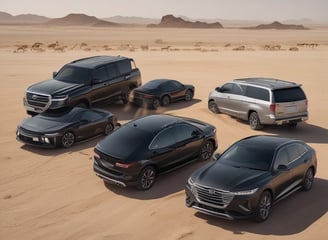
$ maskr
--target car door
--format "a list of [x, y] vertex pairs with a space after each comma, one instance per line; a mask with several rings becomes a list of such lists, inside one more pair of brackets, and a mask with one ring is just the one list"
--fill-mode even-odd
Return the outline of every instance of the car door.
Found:
[[101, 67], [94, 69], [94, 70], [92, 74], [92, 89], [90, 98], [92, 103], [95, 103], [103, 100], [107, 98], [108, 94], [108, 90], [110, 82], [110, 79], [107, 70], [105, 66], [101, 66]]
[[121, 83], [124, 79], [125, 78], [120, 75], [117, 62], [113, 62], [115, 63], [110, 63], [106, 65], [106, 69], [109, 76], [109, 79], [108, 84], [106, 90], [106, 98], [113, 98], [121, 93]]
[[104, 126], [105, 122], [103, 119], [102, 115], [99, 114], [99, 113], [87, 110], [81, 114], [80, 118], [80, 122], [79, 126], [77, 130], [79, 137], [79, 139], [84, 139], [92, 137], [97, 135], [103, 132], [104, 130]]
[[216, 103], [221, 112], [228, 114], [230, 114], [229, 102], [231, 97], [232, 90], [233, 84], [231, 83], [227, 83], [222, 86], [222, 87], [218, 89], [218, 92], [215, 98]]
[[181, 83], [174, 81], [168, 81], [161, 85], [161, 87], [164, 93], [162, 94], [167, 94], [170, 96], [171, 100], [172, 101], [176, 100], [180, 98], [184, 97], [185, 91], [184, 85], [181, 84]]

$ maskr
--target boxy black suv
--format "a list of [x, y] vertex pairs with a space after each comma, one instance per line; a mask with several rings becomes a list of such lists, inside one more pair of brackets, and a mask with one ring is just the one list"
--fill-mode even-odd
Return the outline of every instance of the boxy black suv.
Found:
[[229, 82], [220, 87], [218, 87], [209, 94], [208, 107], [212, 112], [217, 113], [221, 112], [243, 120], [249, 121], [250, 127], [255, 130], [260, 129], [266, 124], [274, 124], [278, 125], [287, 124], [292, 127], [296, 127], [297, 123], [308, 119], [307, 98], [300, 85], [292, 82], [268, 78], [245, 78], [243, 79], [237, 79]]
[[93, 104], [104, 101], [122, 99], [124, 103], [127, 103], [131, 90], [141, 85], [141, 75], [139, 69], [137, 68], [133, 59], [120, 56], [95, 56], [76, 60], [63, 66], [59, 71], [54, 73], [52, 79], [43, 81], [30, 86], [26, 91], [24, 99], [24, 105], [27, 113], [32, 115], [49, 110], [58, 109], [69, 106], [74, 106], [91, 107]]

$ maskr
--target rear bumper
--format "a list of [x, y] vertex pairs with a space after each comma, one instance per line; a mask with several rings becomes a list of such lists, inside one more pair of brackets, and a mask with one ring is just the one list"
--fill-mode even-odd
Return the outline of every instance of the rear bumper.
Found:
[[263, 119], [261, 119], [261, 123], [263, 124], [274, 125], [282, 125], [292, 123], [303, 122], [308, 120], [308, 114], [305, 114], [296, 116], [281, 118], [277, 118], [273, 115], [269, 115], [269, 116]]

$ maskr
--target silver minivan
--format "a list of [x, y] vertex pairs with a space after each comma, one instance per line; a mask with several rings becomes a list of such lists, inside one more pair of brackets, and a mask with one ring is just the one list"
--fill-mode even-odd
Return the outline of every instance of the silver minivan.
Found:
[[208, 103], [209, 110], [215, 113], [224, 113], [237, 118], [248, 121], [251, 128], [256, 130], [261, 129], [265, 125], [280, 125], [287, 124], [292, 127], [296, 127], [298, 122], [304, 121], [308, 120], [307, 100], [306, 96], [300, 85], [292, 82], [269, 78], [245, 78], [241, 79], [236, 79], [216, 88], [209, 94]]

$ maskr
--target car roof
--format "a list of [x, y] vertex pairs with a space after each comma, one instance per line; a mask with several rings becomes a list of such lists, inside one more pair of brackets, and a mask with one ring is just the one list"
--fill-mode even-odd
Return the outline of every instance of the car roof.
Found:
[[80, 67], [93, 69], [108, 63], [115, 62], [126, 59], [128, 59], [128, 58], [120, 56], [94, 56], [92, 57], [84, 58], [72, 61], [72, 62], [67, 65], [71, 65]]
[[157, 115], [150, 115], [134, 120], [133, 120], [126, 124], [130, 127], [137, 128], [146, 131], [153, 132], [157, 132], [166, 127], [180, 122], [185, 122], [184, 120], [178, 117], [176, 117], [169, 115], [159, 114]]
[[257, 86], [264, 87], [272, 90], [277, 89], [287, 88], [298, 87], [302, 85], [292, 82], [278, 79], [270, 78], [240, 78], [242, 79], [237, 79], [233, 80], [233, 82], [244, 83], [248, 85], [252, 85]]
[[301, 142], [301, 141], [293, 139], [282, 137], [267, 135], [258, 135], [254, 136], [247, 137], [239, 141], [239, 142], [246, 143], [246, 144], [249, 143], [253, 145], [255, 145], [259, 148], [272, 149], [276, 149], [285, 144], [291, 142]]

